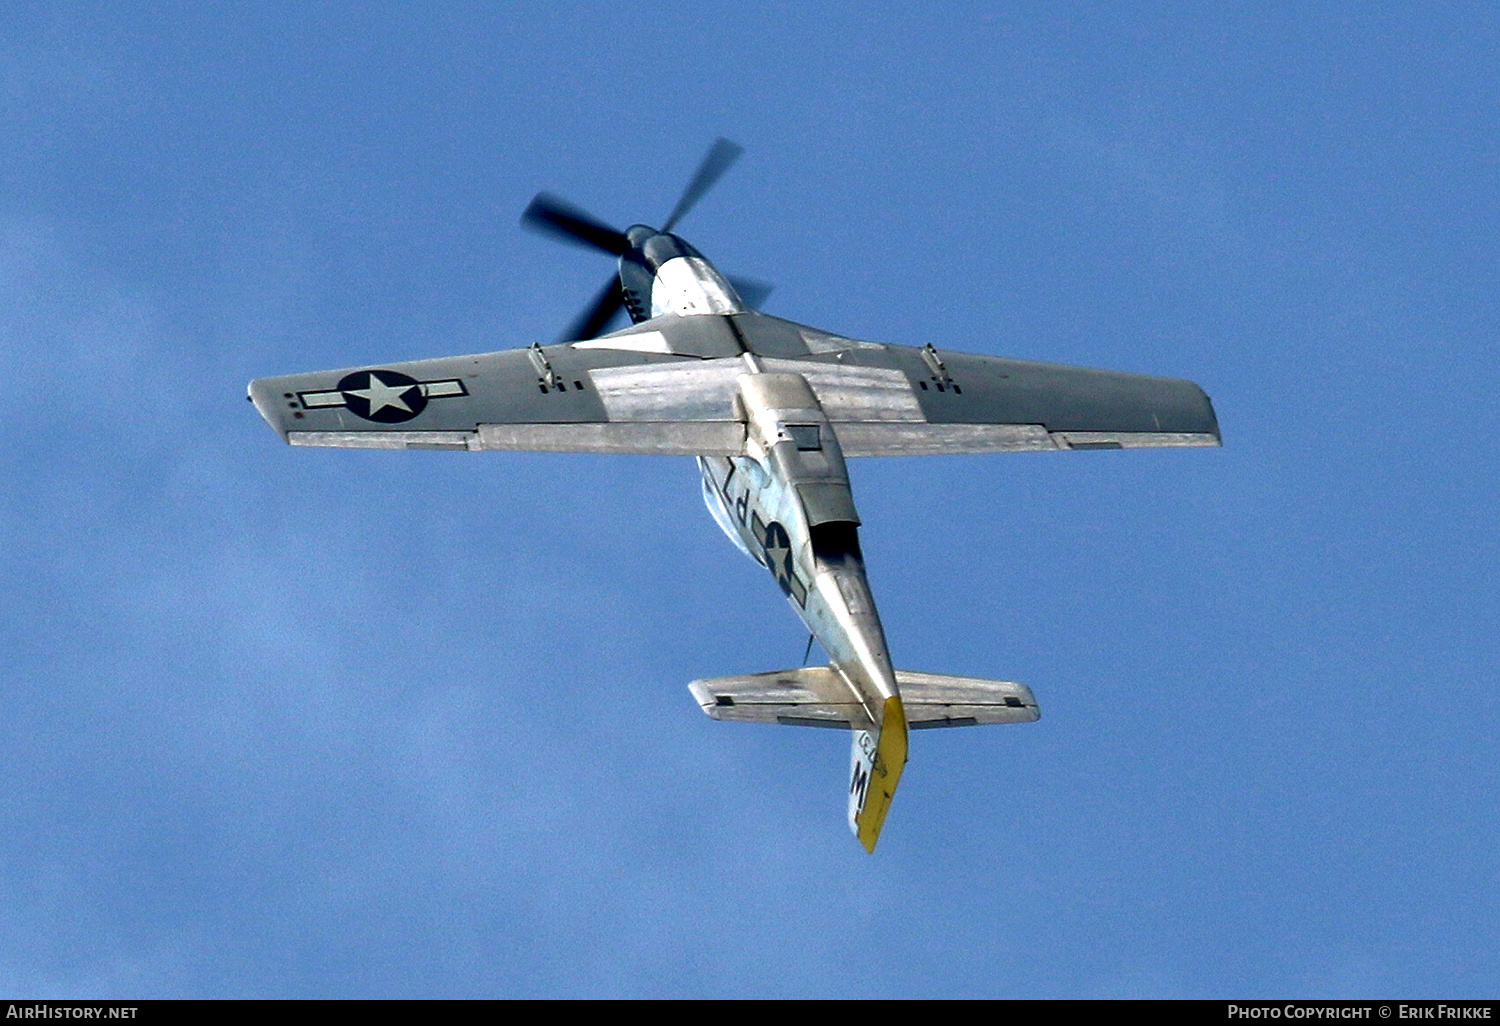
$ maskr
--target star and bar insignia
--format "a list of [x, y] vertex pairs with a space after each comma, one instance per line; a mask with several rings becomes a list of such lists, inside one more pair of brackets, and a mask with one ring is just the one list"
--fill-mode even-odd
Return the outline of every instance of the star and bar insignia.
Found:
[[431, 399], [469, 395], [462, 380], [452, 379], [421, 382], [403, 373], [384, 369], [353, 371], [341, 379], [334, 390], [301, 392], [299, 397], [304, 407], [310, 409], [344, 407], [363, 419], [383, 423], [399, 423], [413, 419], [423, 411]]
[[806, 598], [806, 587], [796, 573], [790, 538], [784, 526], [777, 522], [773, 521], [766, 526], [763, 544], [767, 565], [784, 593], [793, 598], [799, 606], [804, 605]]

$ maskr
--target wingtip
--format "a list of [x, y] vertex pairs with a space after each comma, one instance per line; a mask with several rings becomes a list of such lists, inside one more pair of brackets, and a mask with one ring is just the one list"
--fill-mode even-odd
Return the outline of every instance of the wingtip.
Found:
[[247, 388], [247, 397], [254, 405], [263, 418], [278, 434], [284, 442], [289, 442], [288, 429], [281, 415], [281, 410], [276, 404], [274, 390], [266, 385], [267, 379], [257, 379], [250, 382]]

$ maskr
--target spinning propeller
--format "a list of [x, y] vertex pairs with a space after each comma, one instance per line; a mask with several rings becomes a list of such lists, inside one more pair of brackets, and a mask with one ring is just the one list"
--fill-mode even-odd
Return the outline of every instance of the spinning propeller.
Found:
[[[632, 245], [626, 234], [554, 194], [543, 192], [534, 198], [521, 217], [522, 225], [535, 231], [571, 243], [603, 251], [617, 257], [629, 251]], [[668, 233], [691, 210], [743, 153], [743, 147], [725, 138], [718, 138], [705, 156], [660, 230]], [[561, 336], [561, 341], [590, 339], [598, 335], [624, 304], [619, 277], [616, 273]], [[732, 277], [731, 282], [747, 303], [756, 307], [771, 292], [771, 285]]]

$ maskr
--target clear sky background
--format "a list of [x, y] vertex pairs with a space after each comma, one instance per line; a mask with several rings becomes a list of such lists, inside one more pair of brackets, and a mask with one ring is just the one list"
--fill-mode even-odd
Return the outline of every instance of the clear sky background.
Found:
[[[1492, 3], [1153, 5], [511, 3], [7, 4], [0, 11], [0, 503], [0, 992], [12, 996], [1495, 996], [1500, 990], [1496, 521], [1500, 23]], [[748, 153], [680, 229], [723, 270], [776, 283], [766, 311], [853, 337], [1193, 378], [1215, 399], [1223, 449], [864, 460], [852, 466], [869, 569], [898, 666], [1027, 681], [1044, 711], [1036, 725], [920, 733], [876, 855], [866, 856], [843, 822], [848, 742], [839, 733], [710, 722], [685, 690], [691, 678], [796, 666], [807, 637], [769, 578], [727, 543], [701, 506], [692, 461], [676, 458], [291, 450], [242, 398], [249, 378], [550, 342], [602, 283], [610, 261], [521, 231], [518, 214], [545, 187], [618, 224], [661, 219], [715, 136], [737, 139]]]

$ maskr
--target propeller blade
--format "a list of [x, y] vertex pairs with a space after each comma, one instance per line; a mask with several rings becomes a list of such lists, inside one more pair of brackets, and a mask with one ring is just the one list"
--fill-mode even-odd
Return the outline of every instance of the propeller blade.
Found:
[[521, 216], [522, 225], [532, 230], [571, 242], [603, 250], [617, 256], [629, 250], [629, 243], [623, 233], [554, 195], [545, 192], [537, 194]]
[[618, 276], [612, 276], [590, 304], [564, 332], [558, 341], [580, 341], [594, 338], [601, 334], [609, 323], [623, 307], [624, 297]]
[[729, 276], [728, 281], [740, 298], [748, 307], [758, 310], [774, 290], [774, 285], [753, 279], [736, 276]]
[[662, 227], [662, 232], [670, 232], [675, 225], [717, 181], [739, 157], [744, 152], [742, 146], [722, 137], [713, 144], [673, 210]]

